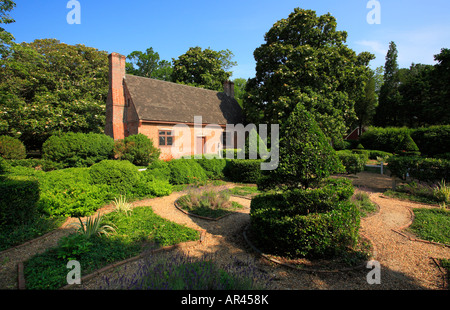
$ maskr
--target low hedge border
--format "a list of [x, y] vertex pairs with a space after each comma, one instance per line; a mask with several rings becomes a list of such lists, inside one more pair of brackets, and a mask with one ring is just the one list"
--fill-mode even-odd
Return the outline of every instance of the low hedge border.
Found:
[[372, 253], [369, 259], [358, 265], [353, 267], [349, 267], [341, 268], [330, 270], [311, 268], [301, 268], [297, 265], [286, 263], [281, 261], [274, 258], [270, 255], [264, 253], [253, 244], [250, 240], [247, 234], [250, 228], [250, 224], [246, 226], [243, 232], [243, 236], [248, 245], [259, 255], [269, 261], [277, 264], [283, 266], [299, 271], [317, 273], [337, 273], [357, 270], [361, 269], [366, 268], [367, 264], [370, 260], [375, 259], [377, 253], [373, 242], [370, 238], [360, 232], [360, 236], [370, 242], [372, 249]]

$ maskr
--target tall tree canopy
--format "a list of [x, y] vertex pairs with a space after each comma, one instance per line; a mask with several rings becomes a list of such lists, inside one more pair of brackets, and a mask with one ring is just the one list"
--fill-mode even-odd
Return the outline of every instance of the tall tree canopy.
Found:
[[256, 76], [247, 83], [247, 95], [244, 102], [247, 120], [253, 123], [284, 123], [299, 102], [310, 112], [328, 137], [335, 141], [342, 139], [348, 127], [355, 118], [354, 104], [356, 99], [360, 97], [364, 90], [364, 83], [367, 79], [369, 62], [375, 57], [371, 54], [365, 52], [358, 55], [345, 45], [347, 35], [346, 31], [336, 31], [337, 24], [335, 18], [329, 14], [317, 16], [315, 11], [296, 8], [287, 19], [283, 19], [275, 23], [265, 36], [265, 42], [253, 52], [256, 62]]
[[108, 60], [107, 53], [79, 44], [74, 46], [65, 44], [53, 39], [36, 40], [31, 43], [13, 44], [10, 52], [0, 70], [0, 133], [20, 138], [24, 142], [28, 149], [38, 149], [49, 136], [58, 131], [89, 132], [103, 132], [105, 120], [105, 103], [108, 90]]
[[389, 49], [386, 56], [386, 60], [384, 68], [384, 83], [381, 87], [379, 97], [379, 101], [375, 118], [375, 124], [378, 126], [396, 126], [398, 114], [397, 111], [399, 110], [401, 102], [401, 96], [399, 92], [400, 78], [398, 62], [397, 63], [398, 53], [395, 42], [390, 42]]
[[206, 88], [211, 90], [222, 91], [224, 82], [230, 78], [232, 74], [229, 70], [237, 64], [231, 60], [234, 55], [230, 50], [215, 51], [209, 48], [203, 50], [199, 47], [194, 47], [189, 49], [186, 53], [182, 55], [177, 59], [173, 59], [173, 65], [172, 82], [181, 83], [193, 86]]
[[169, 81], [171, 80], [172, 68], [172, 64], [168, 61], [160, 59], [159, 53], [155, 52], [151, 46], [144, 52], [138, 51], [134, 51], [127, 56], [128, 61], [130, 61], [126, 63], [126, 72], [129, 74], [162, 80]]
[[4, 58], [8, 51], [10, 45], [14, 39], [13, 35], [5, 30], [2, 26], [2, 24], [9, 24], [15, 21], [9, 16], [9, 12], [13, 10], [16, 5], [13, 1], [9, 0], [0, 0], [0, 59]]

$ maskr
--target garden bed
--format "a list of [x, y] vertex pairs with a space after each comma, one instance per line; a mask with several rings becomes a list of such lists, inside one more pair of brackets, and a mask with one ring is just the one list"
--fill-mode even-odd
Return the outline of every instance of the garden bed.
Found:
[[231, 195], [228, 189], [214, 189], [210, 187], [199, 189], [192, 189], [188, 190], [188, 194], [182, 196], [175, 201], [175, 207], [186, 214], [207, 220], [212, 220], [216, 221], [232, 214], [237, 210], [244, 208], [242, 205], [235, 201], [230, 200]]

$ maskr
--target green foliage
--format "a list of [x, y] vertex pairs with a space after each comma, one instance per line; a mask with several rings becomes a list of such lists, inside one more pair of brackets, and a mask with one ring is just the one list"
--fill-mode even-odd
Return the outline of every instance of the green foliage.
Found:
[[58, 243], [58, 247], [56, 252], [57, 254], [57, 258], [65, 261], [76, 260], [80, 260], [81, 256], [86, 254], [92, 249], [93, 242], [88, 240], [89, 239], [86, 235], [80, 234], [71, 234], [60, 239]]
[[430, 241], [435, 242], [439, 242], [445, 244], [450, 244], [450, 211], [445, 209], [439, 208], [441, 209], [414, 209], [414, 220], [412, 224], [409, 228], [412, 232], [416, 234], [419, 238]]
[[129, 216], [116, 212], [112, 212], [103, 216], [104, 224], [114, 226], [117, 233], [109, 236], [93, 236], [88, 239], [82, 235], [74, 234], [61, 240], [57, 247], [48, 249], [43, 253], [33, 256], [24, 263], [24, 273], [27, 284], [27, 289], [58, 289], [67, 284], [67, 259], [75, 257], [80, 263], [82, 267], [82, 277], [108, 265], [140, 254], [146, 242], [153, 242], [161, 247], [187, 241], [198, 240], [199, 235], [196, 230], [165, 220], [154, 213], [150, 207], [139, 207], [134, 209]]
[[103, 160], [112, 158], [113, 153], [114, 141], [111, 137], [103, 134], [89, 133], [77, 133], [70, 132], [53, 135], [43, 144], [42, 150], [43, 154], [43, 159], [59, 163], [65, 167], [87, 167]]
[[439, 154], [450, 153], [450, 125], [443, 125], [437, 126], [425, 127], [411, 130], [411, 136], [423, 154], [427, 156], [433, 157]]
[[8, 136], [0, 136], [0, 156], [5, 159], [22, 159], [26, 158], [26, 150], [24, 145], [19, 139]]
[[234, 56], [232, 52], [228, 50], [215, 51], [209, 48], [203, 50], [199, 47], [191, 47], [186, 53], [173, 60], [173, 64], [172, 81], [197, 87], [201, 87], [217, 91], [223, 91], [224, 82], [230, 78], [231, 74], [228, 70], [237, 63], [231, 61], [231, 58]]
[[129, 61], [126, 65], [126, 70], [127, 74], [130, 74], [150, 78], [156, 79], [160, 80], [171, 81], [171, 75], [173, 70], [172, 66], [170, 62], [165, 60], [160, 60], [160, 57], [158, 53], [153, 51], [153, 47], [149, 47], [145, 52], [138, 51], [134, 51], [127, 56], [127, 58]]
[[11, 166], [9, 162], [7, 160], [3, 159], [4, 158], [0, 156], [0, 175], [2, 175], [6, 173], [10, 170]]
[[277, 168], [267, 172], [258, 186], [262, 188], [270, 188], [274, 186], [282, 187], [291, 189], [301, 187], [307, 188], [315, 185], [332, 174], [343, 170], [343, 167], [336, 153], [312, 116], [301, 104], [298, 104], [281, 129], [281, 135], [279, 153], [279, 163]]
[[358, 55], [352, 50], [346, 46], [347, 33], [343, 31], [338, 31], [336, 19], [329, 14], [317, 16], [315, 11], [296, 8], [287, 18], [277, 21], [265, 36], [265, 43], [255, 50], [254, 55], [256, 62], [256, 77], [248, 80], [246, 89], [248, 94], [244, 101], [244, 108], [248, 122], [256, 124], [264, 123], [269, 124], [283, 124], [297, 105], [300, 102], [316, 119], [327, 137], [331, 138], [333, 142], [342, 138], [346, 132], [348, 124], [355, 119], [354, 105], [364, 92], [364, 83], [369, 77], [368, 63], [374, 56], [365, 52]]
[[224, 171], [228, 162], [224, 159], [216, 158], [207, 158], [203, 155], [202, 159], [196, 159], [196, 160], [203, 168], [208, 178], [208, 179], [213, 180], [223, 179], [224, 177]]
[[277, 194], [267, 194], [259, 195], [252, 199], [251, 206], [251, 231], [259, 247], [266, 253], [282, 255], [292, 257], [324, 257], [338, 255], [345, 251], [349, 247], [355, 246], [358, 240], [359, 222], [359, 213], [357, 207], [348, 200], [353, 192], [353, 186], [345, 181], [330, 182], [330, 183], [322, 188], [312, 189], [296, 189]]
[[168, 164], [171, 172], [170, 179], [170, 184], [186, 184], [201, 183], [207, 181], [207, 175], [205, 171], [200, 164], [196, 161], [191, 159], [186, 159], [182, 158], [169, 161]]
[[115, 230], [112, 226], [104, 224], [102, 225], [103, 216], [98, 213], [96, 217], [88, 217], [84, 222], [78, 217], [79, 222], [74, 224], [77, 228], [77, 233], [78, 233], [84, 236], [88, 239], [94, 236], [108, 235], [112, 232], [115, 232]]
[[140, 182], [140, 175], [137, 167], [128, 161], [104, 160], [90, 167], [89, 172], [91, 179], [94, 184], [103, 184], [109, 186], [112, 190], [114, 192], [122, 194], [127, 194], [132, 191], [135, 186]]
[[[152, 144], [154, 142], [145, 135], [141, 134], [133, 135], [127, 137], [122, 140], [123, 146], [122, 150], [119, 156], [121, 160], [127, 160], [135, 165], [140, 166], [146, 166], [153, 161], [159, 158], [160, 154], [160, 150]], [[117, 141], [116, 143], [116, 151], [117, 149]]]
[[65, 44], [53, 39], [39, 39], [30, 43], [12, 44], [9, 56], [2, 60], [2, 69], [0, 73], [0, 100], [2, 104], [0, 116], [0, 133], [20, 138], [29, 150], [40, 149], [45, 140], [58, 131], [67, 132], [92, 132], [99, 133], [103, 132], [105, 121], [105, 102], [108, 91], [108, 60], [107, 53], [79, 44], [74, 46]]
[[407, 156], [393, 156], [388, 159], [388, 167], [392, 175], [405, 180], [408, 173], [411, 178], [421, 181], [428, 182], [438, 182], [442, 180], [449, 182], [450, 178], [450, 160]]
[[147, 178], [151, 177], [152, 176], [156, 179], [164, 180], [169, 181], [171, 176], [171, 170], [169, 165], [168, 162], [159, 159], [154, 161], [148, 166], [146, 170], [142, 172]]
[[11, 226], [18, 225], [30, 222], [34, 220], [37, 214], [37, 203], [39, 199], [39, 183], [32, 177], [11, 176], [0, 181], [0, 226]]
[[365, 166], [367, 159], [366, 155], [364, 154], [356, 154], [346, 150], [342, 150], [344, 151], [337, 151], [337, 154], [340, 160], [341, 160], [346, 172], [349, 174], [356, 174], [360, 172], [364, 171]]
[[257, 183], [262, 176], [261, 164], [264, 160], [250, 159], [235, 159], [233, 160], [228, 160], [224, 172], [226, 178], [233, 182], [244, 183]]
[[41, 198], [38, 203], [39, 210], [49, 216], [68, 216], [73, 217], [86, 216], [90, 215], [104, 204], [111, 200], [115, 194], [107, 184], [93, 184], [88, 168], [72, 168], [70, 169], [56, 170], [39, 175], [40, 191]]
[[360, 140], [365, 149], [378, 150], [387, 152], [391, 153], [402, 154], [418, 154], [419, 149], [414, 141], [410, 135], [410, 130], [406, 128], [399, 128], [389, 127], [385, 128], [377, 127], [371, 127], [365, 132], [361, 135]]

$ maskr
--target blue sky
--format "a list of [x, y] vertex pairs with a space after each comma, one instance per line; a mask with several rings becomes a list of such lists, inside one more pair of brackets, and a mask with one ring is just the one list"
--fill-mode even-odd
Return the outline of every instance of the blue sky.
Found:
[[320, 15], [330, 12], [337, 20], [339, 30], [348, 31], [347, 45], [357, 52], [368, 51], [374, 53], [377, 58], [371, 62], [371, 67], [384, 66], [385, 57], [390, 41], [394, 41], [398, 46], [400, 67], [408, 67], [413, 63], [434, 64], [433, 56], [439, 53], [442, 48], [450, 48], [450, 0], [378, 0], [381, 5], [381, 24], [369, 24], [366, 18], [371, 9], [366, 7], [369, 0], [277, 0], [230, 0], [226, 1], [208, 0], [168, 0], [164, 1], [148, 0], [78, 0], [81, 5], [81, 24], [68, 25], [66, 17], [70, 10], [66, 6], [69, 0], [15, 0], [17, 5], [11, 15], [17, 22], [4, 27], [15, 36], [17, 42], [30, 42], [36, 39], [47, 38], [55, 38], [67, 44], [82, 44], [109, 52], [116, 52], [126, 55], [135, 50], [143, 51], [150, 47], [160, 54], [161, 59], [171, 60], [186, 52], [190, 47], [197, 46], [204, 48], [210, 47], [215, 50], [230, 49], [235, 55], [234, 60], [239, 64], [233, 70], [233, 78], [248, 78], [254, 76], [255, 63], [252, 52], [264, 42], [264, 35], [276, 21], [286, 17], [297, 7], [314, 10]]

